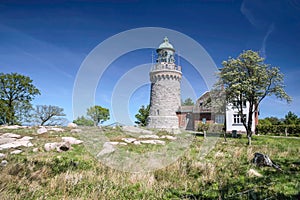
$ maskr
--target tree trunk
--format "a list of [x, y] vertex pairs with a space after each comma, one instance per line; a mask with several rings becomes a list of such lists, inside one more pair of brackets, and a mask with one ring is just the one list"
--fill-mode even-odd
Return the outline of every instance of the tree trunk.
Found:
[[251, 129], [247, 131], [247, 132], [248, 143], [246, 143], [250, 146], [251, 146], [252, 134]]

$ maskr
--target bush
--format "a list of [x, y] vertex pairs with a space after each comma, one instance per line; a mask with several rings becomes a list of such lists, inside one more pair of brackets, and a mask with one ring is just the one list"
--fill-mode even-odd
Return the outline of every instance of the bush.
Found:
[[285, 135], [286, 130], [288, 134], [289, 135], [296, 136], [300, 136], [300, 125], [264, 125], [260, 124], [257, 126], [258, 132], [259, 134], [268, 135], [266, 134], [277, 135]]

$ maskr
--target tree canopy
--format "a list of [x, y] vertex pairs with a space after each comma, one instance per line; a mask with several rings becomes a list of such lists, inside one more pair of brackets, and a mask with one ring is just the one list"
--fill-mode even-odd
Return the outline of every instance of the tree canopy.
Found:
[[287, 94], [284, 89], [284, 77], [278, 67], [272, 67], [268, 64], [263, 63], [265, 59], [260, 56], [259, 53], [251, 50], [243, 51], [237, 58], [230, 58], [226, 61], [222, 62], [223, 67], [219, 73], [219, 80], [216, 86], [225, 88], [226, 99], [228, 103], [232, 103], [239, 112], [240, 116], [244, 116], [243, 105], [246, 100], [249, 104], [249, 107], [247, 119], [241, 118], [241, 120], [247, 132], [248, 144], [251, 144], [251, 138], [253, 130], [252, 131], [253, 114], [258, 111], [258, 107], [262, 100], [267, 96], [275, 95], [278, 98], [290, 102], [291, 98]]
[[193, 100], [190, 98], [188, 98], [186, 99], [182, 102], [183, 107], [184, 106], [193, 106], [194, 104]]
[[101, 106], [96, 105], [94, 106], [93, 106], [87, 109], [87, 114], [94, 123], [94, 126], [96, 126], [100, 123], [104, 123], [102, 122], [109, 120], [109, 110], [106, 108], [101, 107]]
[[298, 118], [298, 116], [294, 113], [290, 111], [286, 114], [288, 115], [285, 115], [284, 124], [289, 125], [296, 125], [300, 124], [300, 118]]
[[57, 106], [49, 105], [36, 105], [36, 107], [33, 112], [33, 116], [36, 121], [42, 125], [54, 125], [59, 124], [62, 118], [58, 118], [61, 116], [65, 116], [65, 114], [63, 112], [64, 109]]
[[141, 126], [146, 126], [147, 124], [147, 119], [149, 115], [150, 107], [150, 105], [145, 106], [143, 105], [142, 105], [138, 112], [135, 116], [137, 120], [136, 122], [135, 120], [135, 123]]
[[85, 118], [84, 116], [80, 116], [82, 117], [77, 117], [77, 119], [73, 120], [73, 124], [74, 123], [80, 126], [93, 126], [94, 124], [93, 120]]
[[11, 125], [20, 123], [22, 120], [22, 116], [28, 114], [31, 109], [31, 102], [35, 96], [40, 94], [40, 92], [32, 83], [33, 81], [28, 77], [20, 74], [14, 73], [8, 74], [0, 73], [0, 103], [1, 121], [2, 123]]

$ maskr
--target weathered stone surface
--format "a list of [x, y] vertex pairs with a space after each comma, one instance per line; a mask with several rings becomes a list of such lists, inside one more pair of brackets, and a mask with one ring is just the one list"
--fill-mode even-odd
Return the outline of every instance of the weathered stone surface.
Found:
[[163, 139], [174, 140], [178, 139], [176, 137], [169, 135], [164, 135], [159, 138]]
[[254, 154], [253, 163], [256, 165], [260, 167], [265, 166], [273, 167], [278, 170], [281, 170], [280, 166], [275, 164], [276, 163], [273, 163], [271, 159], [266, 155], [261, 153], [256, 153]]
[[[150, 72], [151, 87], [150, 104], [151, 104], [150, 111], [148, 119], [148, 128], [171, 129], [179, 129], [178, 120], [176, 112], [179, 107], [181, 103], [180, 90], [180, 81], [182, 75], [180, 71], [172, 70], [167, 70], [155, 70]], [[156, 67], [159, 69], [163, 69], [163, 64], [159, 63]]]
[[19, 138], [22, 136], [17, 134], [11, 133], [5, 133], [1, 135], [0, 138]]
[[0, 153], [0, 159], [2, 159], [7, 156], [3, 153]]
[[5, 125], [0, 127], [2, 128], [0, 129], [17, 129], [22, 128], [22, 126], [16, 125], [7, 125], [9, 126]]
[[84, 142], [81, 140], [79, 140], [73, 137], [62, 137], [62, 141], [64, 142], [68, 142], [72, 145], [73, 144], [80, 144]]
[[6, 160], [2, 160], [0, 164], [0, 166], [5, 167], [8, 163], [8, 161]]
[[251, 169], [247, 172], [248, 176], [253, 177], [262, 177], [263, 175], [256, 171], [257, 170]]
[[133, 144], [137, 145], [141, 145], [141, 142], [139, 141], [134, 141]]
[[22, 150], [15, 150], [11, 152], [9, 153], [11, 154], [18, 154], [22, 153]]
[[127, 143], [123, 142], [107, 142], [113, 145], [127, 145]]
[[61, 144], [60, 142], [56, 149], [58, 152], [67, 151], [71, 149], [71, 144], [68, 142], [62, 142]]
[[28, 141], [34, 138], [29, 136], [25, 136], [21, 138], [20, 137], [19, 141]]
[[37, 130], [37, 134], [40, 134], [47, 133], [48, 130], [44, 127], [42, 127]]
[[50, 151], [56, 149], [59, 144], [60, 143], [55, 142], [53, 143], [47, 143], [44, 145], [44, 149], [47, 151]]
[[127, 143], [132, 143], [137, 140], [134, 138], [122, 138], [122, 142], [123, 141]]
[[51, 127], [49, 130], [49, 131], [62, 132], [64, 131], [64, 129], [55, 127]]
[[157, 140], [141, 140], [140, 143], [145, 144], [158, 144], [165, 145], [165, 141]]
[[18, 139], [12, 138], [4, 138], [0, 137], [0, 145], [13, 142], [17, 140]]
[[155, 135], [142, 135], [140, 136], [139, 137], [139, 138], [144, 139], [159, 139], [159, 136]]
[[143, 129], [138, 127], [130, 126], [123, 126], [122, 129], [123, 131], [128, 132], [136, 133], [149, 134], [153, 134], [153, 133], [152, 131]]
[[103, 155], [111, 153], [115, 151], [115, 149], [113, 145], [109, 142], [105, 142], [103, 145], [103, 149], [97, 154], [97, 157], [103, 156]]
[[26, 147], [30, 147], [34, 145], [29, 141], [27, 140], [15, 140], [15, 141], [8, 143], [7, 143], [0, 145], [0, 150], [12, 148], [16, 148], [22, 146]]
[[83, 131], [80, 129], [73, 129], [69, 132], [74, 133], [79, 133]]
[[74, 123], [68, 123], [67, 127], [72, 128], [76, 128], [78, 125]]

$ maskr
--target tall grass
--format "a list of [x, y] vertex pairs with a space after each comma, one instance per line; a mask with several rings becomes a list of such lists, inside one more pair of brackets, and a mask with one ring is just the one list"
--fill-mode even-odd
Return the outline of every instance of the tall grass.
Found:
[[[23, 148], [24, 152], [20, 155], [7, 155], [6, 159], [10, 163], [5, 167], [0, 167], [0, 199], [249, 199], [253, 198], [260, 199], [295, 199], [299, 197], [300, 163], [299, 157], [300, 149], [300, 140], [288, 138], [275, 138], [264, 136], [255, 136], [251, 147], [246, 146], [247, 139], [243, 137], [240, 139], [228, 138], [226, 144], [221, 137], [215, 147], [205, 158], [199, 157], [199, 151], [206, 140], [202, 137], [195, 137], [189, 149], [174, 163], [164, 168], [150, 172], [130, 173], [115, 170], [106, 166], [93, 157], [87, 150], [84, 145], [73, 146], [72, 150], [60, 153], [40, 151], [34, 154], [31, 149], [37, 147], [41, 149], [46, 142], [59, 140], [56, 136], [71, 135], [68, 129], [63, 133], [52, 133], [36, 136], [33, 142], [37, 146], [30, 148]], [[268, 154], [274, 162], [281, 165], [283, 172], [277, 171], [272, 168], [258, 168], [251, 164], [254, 152], [260, 152]], [[248, 176], [249, 169], [254, 169], [264, 176], [261, 177]], [[110, 130], [112, 138], [118, 138], [124, 133]], [[135, 150], [130, 145], [130, 151]], [[25, 135], [30, 133], [26, 130]], [[17, 132], [23, 135], [22, 131]]]

